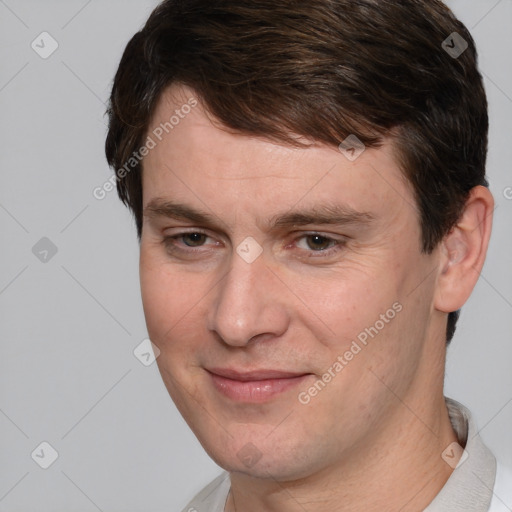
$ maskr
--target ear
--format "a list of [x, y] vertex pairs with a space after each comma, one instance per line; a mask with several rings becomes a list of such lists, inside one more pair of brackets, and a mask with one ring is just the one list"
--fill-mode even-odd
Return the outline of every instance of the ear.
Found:
[[446, 313], [457, 311], [468, 299], [477, 281], [484, 264], [492, 227], [492, 219], [494, 208], [494, 199], [488, 188], [481, 186], [477, 186], [471, 190], [462, 215], [454, 227], [441, 243], [440, 268], [434, 301], [434, 307], [439, 311]]

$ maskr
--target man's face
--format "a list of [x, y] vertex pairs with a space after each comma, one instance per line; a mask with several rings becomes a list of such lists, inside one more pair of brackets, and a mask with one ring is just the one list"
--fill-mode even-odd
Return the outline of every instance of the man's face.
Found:
[[[425, 367], [433, 364], [423, 346], [439, 332], [441, 322], [432, 305], [436, 276], [436, 252], [428, 256], [420, 253], [420, 229], [413, 194], [400, 173], [389, 141], [378, 149], [367, 149], [353, 162], [337, 149], [321, 145], [302, 149], [281, 146], [265, 140], [230, 133], [211, 123], [200, 106], [182, 109], [195, 92], [174, 86], [161, 97], [148, 133], [158, 143], [145, 158], [143, 176], [143, 207], [171, 202], [210, 215], [210, 224], [198, 219], [171, 218], [146, 209], [141, 244], [140, 272], [142, 296], [149, 336], [161, 352], [157, 362], [166, 387], [183, 416], [211, 457], [225, 469], [284, 480], [298, 478], [360, 456], [388, 431], [410, 395], [427, 386]], [[339, 217], [334, 225], [288, 216], [297, 212], [332, 214], [336, 209]], [[160, 141], [150, 132], [175, 115], [178, 108], [180, 121]]]

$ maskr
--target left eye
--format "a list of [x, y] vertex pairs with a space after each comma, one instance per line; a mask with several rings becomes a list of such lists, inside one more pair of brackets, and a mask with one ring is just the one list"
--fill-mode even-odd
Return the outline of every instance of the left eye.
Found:
[[336, 241], [326, 237], [319, 235], [315, 234], [313, 235], [306, 235], [300, 238], [305, 240], [308, 247], [316, 251], [320, 251], [324, 249], [327, 249], [330, 244]]
[[[300, 241], [305, 241], [306, 251], [316, 253], [320, 253], [320, 255], [330, 254], [339, 250], [344, 246], [345, 242], [344, 240], [338, 240], [334, 239], [318, 234], [307, 234], [296, 239]], [[313, 254], [310, 256], [314, 256]]]

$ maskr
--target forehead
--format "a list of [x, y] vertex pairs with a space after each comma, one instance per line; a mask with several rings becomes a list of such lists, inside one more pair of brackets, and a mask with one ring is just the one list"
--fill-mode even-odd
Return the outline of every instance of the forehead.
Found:
[[241, 209], [255, 211], [259, 208], [273, 211], [278, 206], [290, 208], [296, 204], [311, 206], [336, 203], [353, 210], [379, 213], [379, 209], [391, 211], [404, 202], [410, 206], [408, 214], [416, 216], [412, 193], [398, 165], [391, 139], [385, 139], [379, 148], [366, 148], [358, 158], [352, 161], [339, 148], [309, 141], [303, 137], [299, 140], [311, 144], [304, 149], [277, 143], [261, 137], [243, 135], [226, 128], [205, 109], [192, 89], [174, 84], [161, 95], [149, 125], [148, 136], [155, 140], [156, 145], [144, 159], [143, 184], [144, 205], [156, 197], [168, 197], [183, 203], [185, 199], [193, 202], [196, 207], [220, 207], [222, 203], [233, 213]]

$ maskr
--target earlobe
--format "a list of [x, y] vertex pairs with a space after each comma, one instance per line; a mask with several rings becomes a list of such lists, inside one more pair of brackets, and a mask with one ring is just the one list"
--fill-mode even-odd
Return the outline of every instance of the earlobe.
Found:
[[491, 192], [483, 186], [477, 186], [471, 190], [463, 212], [457, 223], [442, 241], [441, 264], [441, 270], [438, 280], [434, 303], [435, 308], [439, 311], [447, 313], [460, 309], [469, 297], [478, 279], [484, 263], [491, 233], [494, 202]]

